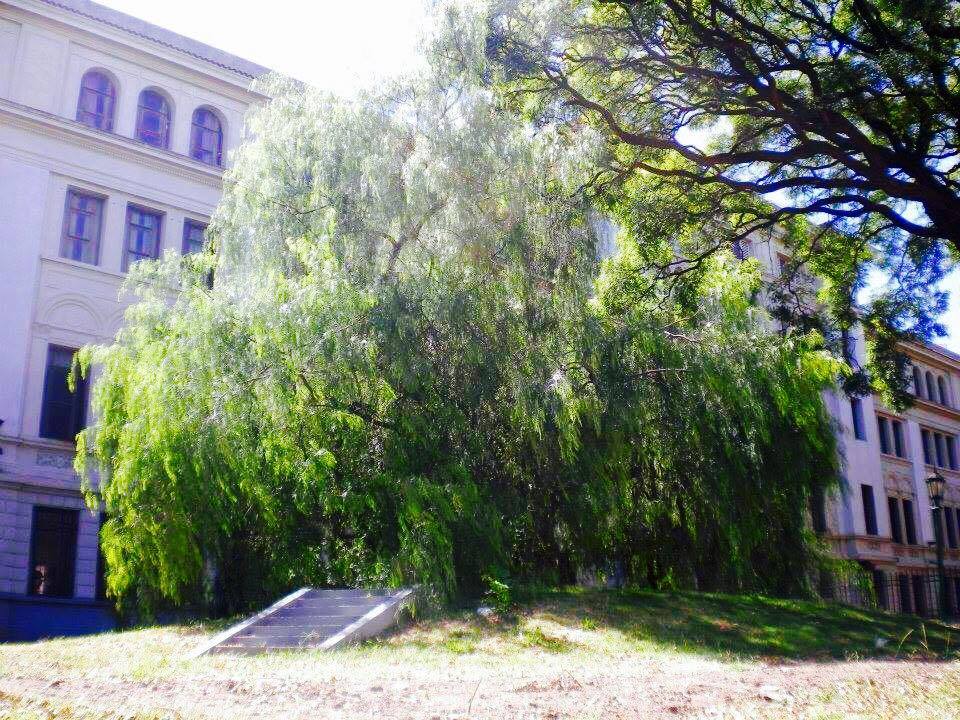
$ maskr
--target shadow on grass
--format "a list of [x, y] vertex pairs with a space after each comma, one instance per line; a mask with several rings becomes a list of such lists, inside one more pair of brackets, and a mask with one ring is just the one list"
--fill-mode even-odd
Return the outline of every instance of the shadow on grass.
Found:
[[601, 590], [560, 590], [539, 593], [526, 606], [542, 616], [568, 626], [617, 630], [632, 639], [683, 651], [756, 658], [809, 659], [816, 660], [874, 658], [954, 659], [960, 657], [960, 629], [930, 619], [865, 610], [837, 604], [763, 597], [685, 592], [671, 593]]

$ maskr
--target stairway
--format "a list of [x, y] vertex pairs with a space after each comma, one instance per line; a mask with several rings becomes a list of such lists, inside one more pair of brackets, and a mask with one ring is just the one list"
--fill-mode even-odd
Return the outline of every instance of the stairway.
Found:
[[412, 590], [368, 590], [346, 589], [330, 590], [302, 588], [278, 601], [265, 610], [225, 630], [190, 654], [194, 657], [208, 653], [256, 654], [265, 652], [314, 648], [328, 650], [375, 636], [395, 624], [401, 611], [412, 598]]

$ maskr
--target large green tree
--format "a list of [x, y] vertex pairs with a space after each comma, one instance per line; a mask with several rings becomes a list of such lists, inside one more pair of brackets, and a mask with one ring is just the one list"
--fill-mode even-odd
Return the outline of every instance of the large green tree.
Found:
[[[810, 262], [828, 283], [824, 296], [835, 329], [847, 330], [858, 312], [876, 337], [876, 376], [899, 404], [907, 400], [897, 387], [899, 363], [889, 352], [900, 338], [938, 336], [945, 298], [938, 283], [960, 255], [960, 194], [958, 128], [960, 121], [960, 5], [942, 0], [513, 0], [490, 3], [488, 53], [499, 62], [503, 85], [516, 107], [537, 121], [601, 134], [609, 149], [589, 183], [598, 193], [618, 193], [629, 179], [645, 175], [667, 194], [696, 197], [689, 216], [720, 223], [727, 231], [707, 234], [684, 260], [694, 262], [749, 237], [761, 238], [774, 227], [793, 227], [787, 237], [798, 263]], [[873, 271], [890, 282], [867, 303], [861, 293]], [[668, 260], [650, 264], [665, 275], [684, 271], [686, 264]]]
[[84, 349], [81, 364], [101, 368], [93, 393], [96, 422], [81, 436], [77, 468], [94, 478], [109, 517], [102, 532], [111, 594], [147, 606], [219, 596], [231, 610], [299, 583], [369, 585], [426, 582], [442, 595], [475, 591], [486, 574], [569, 581], [578, 569], [619, 560], [633, 582], [803, 592], [813, 553], [805, 509], [836, 477], [833, 433], [820, 396], [840, 371], [814, 335], [784, 338], [768, 332], [763, 312], [751, 304], [758, 268], [718, 254], [680, 286], [652, 283], [634, 243], [603, 264], [598, 257], [603, 225], [580, 188], [594, 163], [597, 146], [550, 130], [537, 133], [502, 108], [484, 83], [486, 26], [481, 18], [453, 11], [445, 14], [424, 75], [345, 101], [275, 78], [266, 89], [273, 100], [249, 118], [253, 137], [236, 155], [210, 235], [214, 253], [136, 265], [128, 285], [140, 295], [114, 345]]

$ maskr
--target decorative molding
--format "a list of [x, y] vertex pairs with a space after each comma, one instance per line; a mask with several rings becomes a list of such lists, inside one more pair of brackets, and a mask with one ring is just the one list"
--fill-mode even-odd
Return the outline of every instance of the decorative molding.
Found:
[[44, 450], [38, 450], [36, 454], [36, 465], [43, 467], [50, 467], [60, 469], [73, 469], [73, 456], [67, 453]]
[[39, 134], [45, 137], [64, 141], [85, 149], [216, 188], [221, 190], [223, 169], [205, 165], [185, 156], [150, 146], [120, 135], [93, 130], [78, 122], [0, 98], [0, 121], [8, 125]]
[[235, 101], [246, 104], [265, 97], [251, 89], [251, 78], [221, 64], [174, 47], [134, 31], [113, 26], [96, 18], [84, 16], [64, 7], [57, 7], [62, 4], [45, 0], [6, 0], [5, 4], [23, 18], [57, 32], [66, 33], [72, 41], [80, 43], [95, 41], [108, 45], [113, 53], [131, 62], [142, 64], [146, 61], [153, 65], [160, 61], [171, 71], [184, 75], [192, 81], [205, 86], [215, 82], [223, 93]]

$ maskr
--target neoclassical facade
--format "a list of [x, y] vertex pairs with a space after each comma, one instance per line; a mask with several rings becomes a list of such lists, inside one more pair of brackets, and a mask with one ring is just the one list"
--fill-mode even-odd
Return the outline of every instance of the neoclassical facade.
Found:
[[833, 397], [832, 410], [840, 422], [839, 439], [846, 483], [827, 515], [827, 536], [839, 555], [859, 562], [872, 575], [880, 604], [893, 609], [921, 614], [936, 614], [938, 598], [934, 576], [936, 535], [927, 479], [936, 473], [946, 480], [939, 518], [947, 572], [947, 599], [955, 613], [960, 603], [960, 355], [932, 343], [910, 343], [903, 348], [910, 358], [913, 405], [901, 414], [885, 406], [878, 398], [849, 399]]
[[0, 0], [0, 347], [0, 595], [0, 639], [93, 627], [104, 622], [98, 541], [99, 515], [85, 508], [72, 466], [73, 438], [87, 420], [88, 399], [85, 385], [70, 393], [65, 378], [73, 351], [87, 343], [110, 341], [121, 324], [128, 299], [120, 297], [120, 285], [131, 263], [169, 251], [188, 253], [202, 248], [204, 228], [221, 194], [223, 168], [241, 138], [246, 108], [264, 98], [250, 90], [251, 81], [267, 72], [265, 68], [86, 0]]
[[[838, 557], [856, 561], [872, 579], [879, 604], [891, 610], [930, 615], [938, 612], [934, 518], [926, 480], [936, 473], [946, 480], [940, 519], [949, 598], [953, 611], [960, 610], [960, 355], [933, 343], [915, 342], [902, 347], [910, 360], [909, 381], [914, 400], [911, 407], [899, 413], [884, 405], [879, 397], [850, 398], [838, 391], [824, 393], [825, 403], [835, 422], [842, 485], [823, 507], [813, 507], [812, 522]], [[789, 264], [788, 252], [773, 233], [768, 238], [755, 238], [741, 246], [740, 255], [754, 257], [760, 262], [765, 280], [773, 282]], [[848, 349], [855, 364], [865, 364], [866, 344], [861, 328], [855, 328]], [[814, 291], [818, 281], [802, 272], [796, 280]], [[858, 602], [865, 600], [854, 590], [838, 598]], [[826, 595], [836, 590], [822, 588]]]

